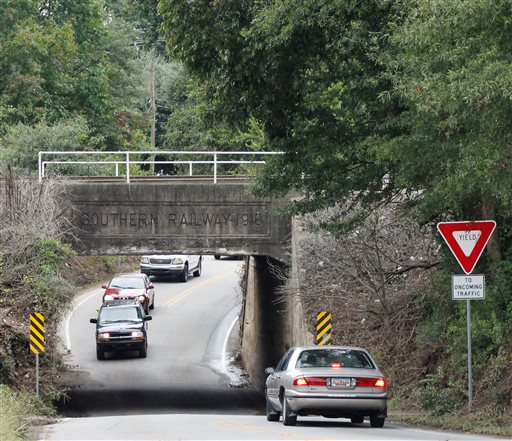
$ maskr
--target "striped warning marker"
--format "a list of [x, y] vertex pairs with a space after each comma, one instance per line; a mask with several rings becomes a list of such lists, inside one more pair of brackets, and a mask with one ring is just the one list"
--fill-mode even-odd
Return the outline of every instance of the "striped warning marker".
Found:
[[33, 353], [37, 355], [45, 351], [45, 340], [44, 317], [41, 313], [34, 313], [30, 315], [30, 349]]
[[316, 344], [321, 346], [326, 345], [332, 345], [333, 342], [331, 338], [332, 330], [332, 317], [331, 313], [324, 311], [317, 314], [317, 324], [316, 329], [317, 333], [316, 338]]

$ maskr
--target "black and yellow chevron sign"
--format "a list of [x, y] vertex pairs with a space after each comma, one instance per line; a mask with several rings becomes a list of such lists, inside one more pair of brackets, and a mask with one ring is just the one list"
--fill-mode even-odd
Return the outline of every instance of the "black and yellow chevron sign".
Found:
[[45, 339], [44, 316], [39, 313], [34, 313], [30, 315], [30, 350], [35, 354], [45, 353]]
[[318, 313], [317, 318], [317, 324], [316, 329], [317, 333], [316, 338], [316, 345], [332, 345], [331, 333], [332, 335], [332, 317], [331, 313], [324, 311]]

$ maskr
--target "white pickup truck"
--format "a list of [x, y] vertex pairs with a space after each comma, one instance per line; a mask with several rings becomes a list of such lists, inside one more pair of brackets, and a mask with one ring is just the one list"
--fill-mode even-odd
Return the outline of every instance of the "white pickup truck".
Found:
[[175, 277], [183, 282], [187, 282], [191, 272], [196, 277], [201, 276], [202, 262], [202, 255], [178, 255], [172, 254], [170, 255], [156, 254], [154, 255], [146, 255], [142, 256], [140, 266], [140, 271], [148, 276], [167, 277]]

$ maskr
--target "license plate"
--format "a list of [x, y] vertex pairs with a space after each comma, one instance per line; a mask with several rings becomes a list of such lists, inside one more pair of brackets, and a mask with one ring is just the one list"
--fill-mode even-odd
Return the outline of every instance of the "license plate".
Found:
[[354, 387], [353, 383], [352, 378], [337, 377], [338, 378], [331, 378], [330, 382], [330, 386], [334, 388], [346, 389]]

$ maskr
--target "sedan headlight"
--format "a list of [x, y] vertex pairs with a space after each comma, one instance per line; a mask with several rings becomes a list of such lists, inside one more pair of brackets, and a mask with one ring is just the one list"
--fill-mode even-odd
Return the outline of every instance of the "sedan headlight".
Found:
[[104, 302], [110, 300], [114, 300], [114, 296], [110, 295], [105, 295], [103, 298], [103, 300]]
[[141, 263], [145, 264], [149, 264], [150, 263], [149, 261], [149, 257], [142, 257], [141, 259]]
[[183, 264], [184, 262], [185, 261], [181, 258], [174, 258], [173, 260], [173, 264]]

